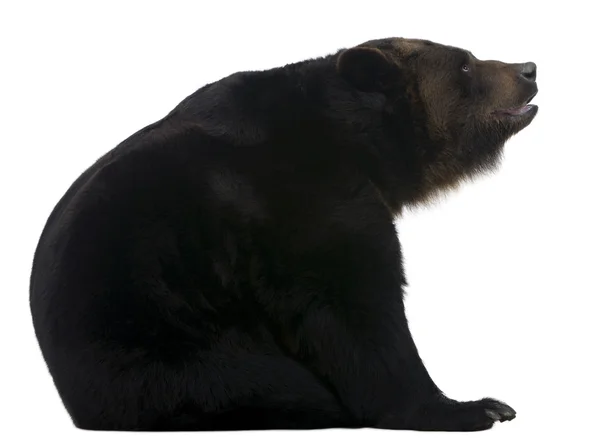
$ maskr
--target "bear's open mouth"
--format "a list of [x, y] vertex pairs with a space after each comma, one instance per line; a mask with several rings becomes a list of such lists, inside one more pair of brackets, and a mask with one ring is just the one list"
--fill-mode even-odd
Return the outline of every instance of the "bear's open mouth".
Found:
[[514, 115], [515, 116], [519, 116], [524, 114], [531, 110], [531, 109], [535, 106], [531, 104], [527, 104], [517, 108], [508, 109], [503, 111], [504, 114]]
[[523, 104], [517, 107], [506, 109], [498, 110], [496, 113], [514, 116], [520, 116], [524, 115], [537, 107], [536, 105], [530, 103], [537, 94], [534, 94], [528, 98]]

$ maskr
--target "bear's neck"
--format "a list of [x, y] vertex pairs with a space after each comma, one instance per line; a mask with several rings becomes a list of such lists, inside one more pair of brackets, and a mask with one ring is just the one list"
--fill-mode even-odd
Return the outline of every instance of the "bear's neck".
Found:
[[357, 171], [361, 172], [376, 186], [387, 205], [393, 213], [399, 214], [404, 206], [424, 202], [435, 193], [436, 185], [432, 184], [429, 176], [430, 154], [439, 152], [440, 143], [431, 141], [426, 124], [426, 113], [422, 104], [414, 102], [416, 86], [398, 85], [398, 91], [394, 93], [395, 100], [391, 103], [383, 93], [369, 93], [358, 91], [342, 79], [336, 71], [336, 55], [325, 58], [284, 67], [290, 88], [303, 92], [297, 96], [294, 110], [302, 110], [306, 115], [301, 119], [282, 120], [296, 123], [291, 127], [282, 126], [281, 136], [288, 136], [288, 143], [301, 140], [304, 135], [314, 135], [319, 138], [304, 144], [332, 151], [339, 167], [349, 162]]

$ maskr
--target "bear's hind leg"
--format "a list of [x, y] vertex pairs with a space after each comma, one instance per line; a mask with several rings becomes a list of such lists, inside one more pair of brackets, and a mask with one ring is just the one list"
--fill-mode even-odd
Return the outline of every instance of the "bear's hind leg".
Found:
[[355, 426], [356, 422], [339, 403], [335, 395], [308, 370], [295, 361], [283, 355], [245, 352], [205, 356], [192, 363], [188, 361], [182, 366], [169, 365], [159, 362], [122, 368], [115, 364], [108, 369], [95, 367], [92, 373], [80, 370], [83, 379], [79, 382], [72, 373], [63, 387], [60, 378], [58, 384], [64, 390], [62, 396], [77, 428], [89, 430], [162, 431], [286, 429], [311, 429]]

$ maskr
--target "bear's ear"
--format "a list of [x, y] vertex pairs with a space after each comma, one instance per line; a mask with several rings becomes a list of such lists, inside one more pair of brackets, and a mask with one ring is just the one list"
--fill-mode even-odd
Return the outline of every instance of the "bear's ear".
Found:
[[357, 88], [364, 91], [379, 91], [383, 90], [393, 70], [393, 66], [384, 53], [378, 49], [358, 46], [343, 51], [338, 57], [337, 64], [337, 69], [340, 75], [347, 81]]

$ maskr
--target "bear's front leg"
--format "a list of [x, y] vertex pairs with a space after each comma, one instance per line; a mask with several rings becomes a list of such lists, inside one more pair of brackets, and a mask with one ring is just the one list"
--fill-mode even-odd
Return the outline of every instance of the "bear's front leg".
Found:
[[[512, 419], [516, 413], [510, 407], [491, 399], [461, 403], [446, 398], [433, 382], [420, 358], [408, 327], [403, 304], [403, 290], [404, 280], [400, 248], [393, 220], [385, 208], [373, 204], [370, 209], [352, 212], [345, 217], [337, 207], [336, 223], [314, 221], [304, 227], [306, 231], [282, 233], [275, 229], [275, 239], [287, 241], [272, 247], [270, 266], [262, 274], [262, 284], [270, 283], [270, 287], [262, 289], [259, 296], [275, 330], [275, 334], [291, 355], [310, 369], [328, 385], [355, 419], [356, 425], [393, 429], [469, 431], [489, 428], [494, 422]], [[347, 203], [344, 210], [353, 210]]]
[[376, 427], [384, 429], [403, 429], [427, 431], [476, 431], [490, 429], [496, 421], [502, 422], [514, 419], [516, 415], [516, 411], [503, 402], [489, 398], [467, 402], [459, 402], [444, 397], [440, 398], [418, 407], [412, 414], [392, 415], [378, 423]]

